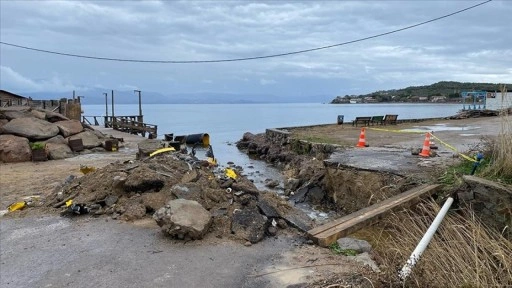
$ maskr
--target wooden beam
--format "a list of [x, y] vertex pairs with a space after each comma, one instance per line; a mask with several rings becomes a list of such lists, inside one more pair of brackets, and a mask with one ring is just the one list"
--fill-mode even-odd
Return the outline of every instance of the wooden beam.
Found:
[[400, 207], [412, 205], [420, 200], [421, 197], [425, 195], [430, 195], [437, 191], [442, 186], [438, 185], [423, 185], [394, 196], [375, 204], [348, 215], [342, 217], [338, 219], [315, 228], [308, 231], [308, 236], [312, 239], [319, 245], [323, 247], [327, 247], [338, 239], [351, 234], [360, 229], [373, 224], [377, 222], [385, 216], [389, 212], [395, 210]]

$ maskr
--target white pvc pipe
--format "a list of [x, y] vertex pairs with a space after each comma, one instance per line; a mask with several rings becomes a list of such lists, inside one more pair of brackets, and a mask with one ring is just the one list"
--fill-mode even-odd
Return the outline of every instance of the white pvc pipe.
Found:
[[444, 218], [448, 210], [451, 206], [454, 199], [451, 197], [449, 197], [428, 229], [420, 241], [415, 249], [412, 253], [406, 264], [404, 265], [399, 273], [399, 277], [403, 282], [408, 277], [416, 263], [418, 262], [420, 257], [423, 253], [426, 248], [434, 235], [438, 227]]

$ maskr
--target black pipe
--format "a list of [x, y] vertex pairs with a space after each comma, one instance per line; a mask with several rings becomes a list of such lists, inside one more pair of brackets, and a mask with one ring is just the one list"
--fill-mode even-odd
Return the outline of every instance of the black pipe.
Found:
[[191, 145], [200, 144], [206, 147], [210, 145], [209, 134], [205, 133], [200, 133], [202, 134], [195, 134], [187, 135], [185, 139], [185, 143]]

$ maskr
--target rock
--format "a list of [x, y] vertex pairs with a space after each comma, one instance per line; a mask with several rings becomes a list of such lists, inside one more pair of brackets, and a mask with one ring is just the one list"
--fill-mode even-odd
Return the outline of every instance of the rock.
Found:
[[192, 182], [196, 182], [199, 178], [200, 176], [196, 170], [191, 170], [189, 171], [183, 175], [180, 181], [180, 183], [184, 184], [185, 183]]
[[119, 198], [118, 196], [112, 195], [108, 195], [106, 198], [98, 202], [103, 202], [104, 205], [108, 207], [112, 206], [112, 205], [116, 204]]
[[70, 120], [70, 119], [61, 114], [54, 112], [45, 110], [46, 116], [47, 117], [45, 117], [47, 121], [52, 123], [66, 120]]
[[153, 191], [158, 192], [164, 185], [164, 178], [153, 170], [146, 167], [138, 167], [133, 169], [131, 173], [124, 184], [125, 191], [130, 192], [148, 192]]
[[73, 156], [73, 153], [70, 148], [67, 144], [50, 143], [46, 143], [46, 147], [48, 154], [48, 156], [50, 160], [56, 160], [68, 158]]
[[306, 197], [309, 190], [310, 189], [306, 186], [304, 187], [302, 187], [295, 192], [290, 194], [290, 200], [297, 204], [298, 203], [302, 203], [306, 201]]
[[46, 120], [46, 114], [45, 112], [34, 109], [33, 108], [30, 112], [33, 116], [34, 117], [35, 117], [42, 120]]
[[340, 249], [345, 250], [353, 250], [357, 252], [359, 254], [365, 252], [370, 252], [372, 249], [371, 245], [366, 241], [348, 237], [344, 238], [341, 238], [337, 240], [338, 246], [339, 244]]
[[119, 192], [124, 191], [124, 186], [126, 182], [127, 178], [127, 174], [125, 173], [121, 174], [123, 175], [117, 175], [113, 177], [112, 188], [113, 191], [115, 192]]
[[0, 135], [0, 161], [8, 163], [31, 161], [31, 150], [29, 144], [29, 140], [25, 138], [12, 135]]
[[79, 133], [83, 131], [83, 127], [80, 121], [76, 120], [67, 120], [63, 121], [55, 122], [60, 131], [60, 134], [64, 137], [68, 137]]
[[3, 118], [10, 120], [21, 118], [34, 117], [30, 112], [31, 108], [24, 106], [10, 106], [12, 107], [3, 108], [0, 110], [0, 114], [3, 115]]
[[202, 186], [197, 183], [184, 183], [186, 184], [175, 185], [171, 187], [171, 192], [176, 198], [181, 199], [193, 200], [198, 199], [201, 197], [202, 191]]
[[163, 143], [161, 140], [153, 139], [147, 139], [138, 143], [138, 157], [139, 159], [147, 157], [153, 152], [163, 147]]
[[202, 239], [207, 232], [211, 224], [212, 220], [212, 215], [197, 202], [183, 199], [176, 199], [168, 202], [167, 205], [157, 210], [157, 211], [153, 216], [153, 218], [161, 228], [163, 232], [168, 234], [172, 237], [181, 238]]
[[270, 188], [274, 188], [278, 186], [279, 186], [279, 181], [277, 180], [271, 180], [267, 182], [266, 181], [265, 186]]
[[231, 231], [236, 237], [250, 241], [252, 243], [256, 243], [263, 239], [265, 232], [267, 222], [267, 218], [259, 213], [258, 208], [246, 208], [233, 214], [232, 218]]
[[321, 187], [317, 186], [314, 186], [308, 190], [307, 197], [308, 202], [312, 203], [313, 204], [321, 204], [322, 201], [326, 193], [325, 192]]
[[297, 189], [299, 187], [300, 183], [300, 179], [293, 178], [289, 178], [285, 181], [284, 185], [284, 189], [286, 190], [293, 191]]
[[48, 143], [65, 144], [67, 145], [67, 142], [62, 135], [58, 135], [56, 136], [51, 138], [43, 142]]
[[85, 131], [74, 135], [67, 138], [69, 143], [69, 140], [82, 139], [83, 146], [85, 149], [89, 149], [101, 146], [102, 145], [102, 141], [100, 140], [96, 134], [90, 131]]
[[0, 117], [0, 133], [2, 133], [2, 127], [10, 121], [6, 119], [1, 119]]
[[273, 236], [277, 235], [278, 230], [277, 229], [276, 227], [270, 226], [269, 226], [267, 230], [267, 233], [271, 236]]
[[280, 216], [278, 212], [276, 207], [274, 206], [272, 202], [268, 201], [265, 199], [259, 199], [259, 201], [257, 203], [258, 208], [260, 209], [263, 214], [269, 218], [279, 218]]
[[12, 134], [34, 140], [42, 140], [50, 138], [55, 136], [59, 133], [59, 129], [56, 125], [40, 119], [33, 117], [28, 118], [20, 118], [14, 119], [9, 122], [2, 127], [3, 133], [8, 134]]
[[283, 219], [278, 219], [277, 222], [277, 227], [281, 229], [286, 229], [288, 226], [285, 220]]
[[374, 272], [379, 273], [380, 271], [379, 267], [371, 257], [369, 253], [367, 251], [356, 256], [346, 256], [350, 259], [352, 259], [364, 265], [365, 266], [369, 266]]

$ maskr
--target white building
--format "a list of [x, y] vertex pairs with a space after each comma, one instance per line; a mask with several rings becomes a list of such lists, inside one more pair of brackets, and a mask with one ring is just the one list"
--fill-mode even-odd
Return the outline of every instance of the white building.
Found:
[[485, 102], [486, 109], [493, 110], [500, 110], [510, 108], [512, 108], [512, 92], [503, 93], [498, 91], [496, 92], [487, 92], [486, 103]]

